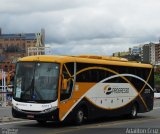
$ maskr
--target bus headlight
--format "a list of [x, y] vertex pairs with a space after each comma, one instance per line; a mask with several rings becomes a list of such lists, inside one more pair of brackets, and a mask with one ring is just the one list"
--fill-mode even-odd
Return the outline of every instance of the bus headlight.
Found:
[[13, 105], [13, 107], [12, 105], [13, 109], [18, 110], [16, 111], [21, 111], [17, 106]]
[[42, 111], [42, 113], [47, 113], [57, 109], [57, 106], [55, 106], [50, 108], [49, 108]]

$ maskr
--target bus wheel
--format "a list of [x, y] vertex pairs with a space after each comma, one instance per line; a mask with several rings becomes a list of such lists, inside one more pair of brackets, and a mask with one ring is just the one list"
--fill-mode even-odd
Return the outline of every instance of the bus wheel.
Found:
[[42, 120], [37, 120], [38, 123], [42, 125], [47, 123], [45, 122], [47, 121]]
[[75, 124], [77, 125], [81, 125], [84, 121], [84, 112], [82, 108], [81, 108], [77, 110], [75, 114]]
[[131, 109], [130, 115], [129, 113], [130, 118], [136, 118], [137, 116], [137, 109], [138, 111], [137, 106], [138, 105], [134, 104]]

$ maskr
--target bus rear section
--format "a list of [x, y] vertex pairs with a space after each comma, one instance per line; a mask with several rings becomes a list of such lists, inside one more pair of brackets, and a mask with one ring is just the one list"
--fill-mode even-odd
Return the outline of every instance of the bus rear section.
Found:
[[[138, 113], [148, 112], [153, 109], [154, 91], [153, 93], [154, 85], [154, 76], [153, 69], [151, 65], [135, 64], [131, 64], [118, 62], [116, 66], [113, 62], [109, 64], [103, 64], [87, 63], [77, 62], [76, 65], [71, 65], [72, 63], [64, 63], [64, 70], [67, 70], [68, 75], [72, 78], [75, 74], [75, 81], [70, 79], [73, 83], [73, 84], [68, 91], [69, 95], [67, 98], [62, 98], [59, 108], [60, 120], [62, 121], [66, 119], [71, 119], [73, 116], [73, 120], [79, 124], [82, 120], [103, 117], [113, 116], [126, 115], [131, 118], [136, 118]], [[73, 67], [75, 67], [76, 73], [74, 74]], [[71, 89], [73, 85], [73, 90]]]

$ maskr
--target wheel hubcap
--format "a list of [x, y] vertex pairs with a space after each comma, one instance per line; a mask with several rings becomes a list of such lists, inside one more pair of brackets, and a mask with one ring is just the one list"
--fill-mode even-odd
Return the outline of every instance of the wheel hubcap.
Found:
[[79, 111], [78, 113], [78, 117], [80, 123], [83, 119], [83, 117], [84, 115], [82, 111]]
[[132, 114], [134, 118], [136, 115], [136, 108], [135, 105], [132, 109]]

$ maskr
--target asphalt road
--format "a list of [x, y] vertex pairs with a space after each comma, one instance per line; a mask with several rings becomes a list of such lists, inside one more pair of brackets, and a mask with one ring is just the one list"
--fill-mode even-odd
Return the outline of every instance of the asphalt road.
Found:
[[156, 100], [155, 102], [155, 106], [153, 111], [147, 113], [139, 114], [138, 118], [134, 119], [128, 119], [120, 117], [115, 117], [103, 119], [104, 120], [100, 119], [97, 121], [91, 121], [84, 124], [80, 126], [75, 126], [71, 124], [67, 124], [61, 123], [57, 124], [57, 123], [50, 122], [45, 125], [40, 125], [35, 121], [28, 121], [28, 120], [13, 122], [0, 123], [0, 133], [5, 134], [55, 134], [91, 134], [89, 133], [96, 134], [122, 134], [127, 133], [125, 134], [138, 133], [155, 134], [160, 133], [160, 100]]

